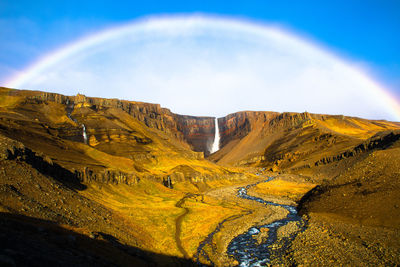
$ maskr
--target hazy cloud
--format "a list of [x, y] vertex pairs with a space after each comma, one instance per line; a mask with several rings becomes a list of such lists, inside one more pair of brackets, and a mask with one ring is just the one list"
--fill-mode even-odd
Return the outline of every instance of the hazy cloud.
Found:
[[275, 28], [232, 21], [194, 17], [190, 18], [174, 18], [145, 21], [116, 29], [82, 41], [53, 55], [43, 62], [41, 66], [31, 69], [29, 75], [22, 76], [10, 83], [14, 87], [54, 91], [70, 95], [79, 92], [92, 96], [109, 97], [159, 103], [177, 113], [195, 115], [222, 116], [240, 110], [306, 111], [318, 113], [343, 114], [376, 119], [400, 120], [393, 107], [393, 100], [381, 92], [382, 88], [369, 78], [357, 68], [308, 42]]

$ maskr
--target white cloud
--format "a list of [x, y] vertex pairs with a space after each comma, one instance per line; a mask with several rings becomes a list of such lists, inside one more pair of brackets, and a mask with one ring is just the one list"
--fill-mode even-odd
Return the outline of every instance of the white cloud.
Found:
[[66, 94], [84, 93], [91, 96], [108, 97], [159, 103], [177, 113], [195, 115], [221, 116], [241, 110], [307, 111], [317, 113], [342, 114], [377, 119], [400, 120], [394, 109], [397, 104], [384, 93], [383, 89], [359, 70], [314, 45], [275, 28], [219, 19], [190, 18], [165, 18], [146, 21], [125, 26], [90, 37], [53, 54], [10, 84], [12, 86], [40, 90], [48, 88]]

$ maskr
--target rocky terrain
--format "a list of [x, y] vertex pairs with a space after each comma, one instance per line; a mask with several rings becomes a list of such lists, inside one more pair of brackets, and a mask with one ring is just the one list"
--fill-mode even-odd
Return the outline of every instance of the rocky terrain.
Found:
[[[233, 238], [253, 228], [268, 224], [287, 216], [287, 211], [280, 207], [238, 198], [237, 188], [252, 185], [247, 194], [268, 202], [297, 206], [305, 227], [292, 221], [278, 229], [276, 242], [268, 248], [271, 253], [270, 263], [280, 265], [400, 265], [400, 200], [400, 123], [329, 115], [246, 111], [234, 113], [217, 119], [221, 137], [219, 152], [209, 155], [216, 127], [214, 118], [180, 115], [158, 105], [124, 100], [87, 97], [82, 95], [68, 96], [51, 93], [0, 88], [0, 213], [1, 241], [0, 264], [5, 266], [72, 265], [162, 266], [199, 264], [223, 266], [240, 264], [226, 252]], [[253, 237], [260, 245], [268, 241], [269, 229], [263, 230]], [[276, 178], [265, 182], [268, 177]]]

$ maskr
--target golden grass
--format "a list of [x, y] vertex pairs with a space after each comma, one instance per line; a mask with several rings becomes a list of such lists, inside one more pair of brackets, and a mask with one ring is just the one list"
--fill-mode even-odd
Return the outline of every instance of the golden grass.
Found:
[[124, 157], [114, 156], [96, 149], [82, 143], [69, 141], [68, 144], [78, 150], [81, 151], [88, 156], [93, 159], [101, 163], [107, 167], [111, 169], [116, 169], [122, 171], [129, 172], [133, 172], [134, 170], [134, 164], [133, 160]]
[[185, 196], [185, 193], [175, 190], [168, 189], [160, 184], [143, 179], [141, 182], [133, 186], [121, 185], [110, 185], [91, 183], [86, 190], [79, 192], [84, 196], [99, 203], [112, 210], [120, 214], [132, 227], [133, 232], [137, 229], [142, 232], [141, 238], [146, 239], [141, 242], [147, 244], [145, 248], [154, 252], [182, 257], [183, 256], [178, 247], [176, 238], [177, 224], [178, 217], [184, 215], [181, 221], [179, 238], [183, 247], [187, 254], [191, 257], [195, 254], [198, 246], [207, 236], [211, 232], [215, 229], [219, 222], [232, 215], [241, 213], [242, 209], [233, 204], [220, 201], [210, 197], [198, 195], [185, 198], [180, 208], [175, 205]]
[[23, 99], [24, 101], [24, 97], [18, 96], [11, 96], [9, 95], [11, 90], [9, 88], [1, 87], [0, 88], [0, 108], [13, 108], [17, 106]]
[[369, 138], [377, 132], [392, 129], [399, 128], [390, 123], [384, 122], [380, 122], [379, 125], [365, 120], [354, 118], [339, 119], [335, 117], [331, 117], [325, 120], [317, 120], [318, 124], [330, 130], [340, 134], [347, 135], [359, 138], [365, 139]]
[[192, 256], [196, 253], [198, 247], [208, 234], [215, 230], [218, 224], [226, 218], [236, 214], [240, 214], [243, 209], [237, 206], [235, 206], [226, 202], [221, 202], [208, 197], [204, 198], [204, 203], [201, 202], [201, 198], [197, 197], [196, 199], [188, 199], [185, 203], [185, 207], [189, 208], [189, 213], [184, 218], [182, 225], [182, 237], [181, 235], [182, 244], [189, 255]]
[[[197, 153], [193, 152], [187, 144], [183, 142], [173, 138], [164, 132], [148, 127], [127, 113], [119, 109], [111, 108], [95, 112], [87, 108], [87, 104], [82, 105], [76, 104], [73, 116], [86, 125], [89, 139], [89, 144], [94, 145], [98, 145], [99, 140], [95, 140], [94, 131], [89, 128], [91, 124], [96, 125], [101, 124], [106, 129], [110, 131], [111, 141], [119, 143], [126, 143], [133, 146], [137, 146], [145, 153], [149, 153], [145, 160], [134, 160], [123, 155], [114, 154], [117, 151], [108, 151], [106, 147], [95, 147], [77, 142], [72, 142], [65, 140], [71, 148], [79, 151], [100, 164], [110, 169], [130, 173], [134, 173], [139, 176], [143, 174], [138, 172], [136, 166], [148, 173], [142, 175], [149, 174], [162, 177], [172, 173], [172, 169], [181, 165], [186, 165], [191, 167], [194, 171], [204, 175], [214, 176], [221, 175], [225, 173], [224, 169], [211, 162], [204, 159], [198, 158]], [[38, 116], [41, 121], [54, 127], [53, 125], [68, 123], [76, 124], [66, 116], [65, 105], [49, 101], [45, 103], [33, 106], [28, 106], [33, 112], [33, 116]], [[9, 89], [2, 88], [0, 91], [0, 108], [3, 108], [9, 112], [14, 108], [18, 108], [18, 104], [26, 97], [22, 96], [9, 96]], [[137, 144], [135, 140], [128, 140], [118, 132], [121, 129], [134, 132], [135, 137], [144, 138], [149, 138], [152, 142], [145, 144]], [[31, 119], [38, 119], [34, 117]]]
[[174, 184], [174, 189], [182, 192], [193, 193], [199, 193], [200, 191], [197, 185], [194, 184], [189, 181], [184, 181]]
[[[118, 118], [118, 120], [112, 120], [113, 125], [128, 130], [133, 130], [137, 136], [150, 138], [152, 142], [143, 146], [153, 158], [153, 159], [142, 163], [142, 167], [148, 170], [153, 174], [158, 175], [164, 175], [170, 172], [170, 170], [179, 165], [188, 165], [197, 171], [203, 174], [207, 174], [222, 173], [221, 168], [213, 163], [203, 159], [196, 159], [197, 156], [195, 152], [191, 151], [188, 145], [176, 139], [172, 140], [170, 136], [167, 135], [163, 132], [146, 126], [125, 112], [120, 110], [111, 108], [106, 112]], [[90, 151], [92, 157], [98, 158], [97, 154]]]
[[15, 96], [1, 95], [0, 96], [0, 108], [12, 108], [18, 105], [23, 99], [23, 98]]
[[148, 181], [141, 181], [138, 185], [132, 186], [122, 185], [124, 184], [117, 185], [89, 184], [87, 190], [80, 192], [85, 196], [119, 213], [129, 221], [132, 225], [134, 230], [138, 228], [144, 231], [147, 237], [146, 243], [151, 244], [150, 250], [160, 253], [172, 255], [180, 255], [174, 238], [175, 230], [175, 218], [182, 214], [182, 209], [175, 207], [176, 202], [184, 195], [168, 189], [159, 184]]
[[261, 178], [251, 173], [246, 173], [246, 175], [244, 175], [240, 176], [235, 179], [220, 179], [210, 180], [206, 181], [207, 186], [211, 187], [212, 188], [216, 188], [229, 186], [236, 185], [239, 183], [243, 183], [245, 181], [247, 184], [252, 182], [253, 181], [258, 180]]
[[37, 109], [40, 113], [45, 115], [47, 120], [52, 123], [54, 124], [58, 124], [67, 123], [75, 124], [75, 122], [74, 122], [66, 116], [65, 106], [64, 105], [52, 102], [47, 102], [47, 104], [43, 105], [39, 105], [36, 107]]
[[283, 197], [287, 197], [291, 199], [298, 200], [305, 194], [317, 185], [310, 183], [304, 183], [292, 182], [279, 179], [275, 179], [267, 183], [261, 183], [255, 186], [254, 189], [256, 192], [261, 194], [278, 196]]

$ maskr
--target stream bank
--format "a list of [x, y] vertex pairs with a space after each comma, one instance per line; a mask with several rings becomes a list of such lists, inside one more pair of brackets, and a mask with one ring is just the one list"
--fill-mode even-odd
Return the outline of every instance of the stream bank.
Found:
[[282, 207], [289, 212], [286, 217], [261, 226], [254, 226], [248, 229], [248, 231], [235, 237], [228, 246], [227, 250], [227, 254], [231, 257], [235, 258], [239, 266], [261, 266], [270, 263], [271, 257], [283, 252], [290, 242], [297, 234], [305, 229], [307, 223], [298, 214], [295, 206], [281, 204], [274, 202], [264, 200], [260, 198], [248, 195], [246, 190], [260, 183], [272, 181], [273, 177], [271, 177], [266, 180], [239, 188], [237, 192], [238, 197], [258, 202], [267, 205]]

